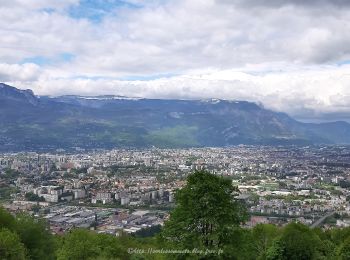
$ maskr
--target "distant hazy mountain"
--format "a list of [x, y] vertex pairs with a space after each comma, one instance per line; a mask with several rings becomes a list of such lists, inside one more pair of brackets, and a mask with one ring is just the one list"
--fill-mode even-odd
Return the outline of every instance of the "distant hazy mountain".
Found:
[[301, 123], [282, 113], [273, 112], [253, 103], [242, 101], [208, 100], [164, 100], [131, 98], [116, 96], [83, 97], [79, 96], [37, 97], [29, 90], [20, 90], [4, 84], [0, 84], [0, 150], [29, 150], [79, 147], [86, 148], [143, 147], [155, 146], [160, 147], [227, 146], [241, 144], [350, 144], [350, 124], [343, 122], [325, 123], [319, 124]]

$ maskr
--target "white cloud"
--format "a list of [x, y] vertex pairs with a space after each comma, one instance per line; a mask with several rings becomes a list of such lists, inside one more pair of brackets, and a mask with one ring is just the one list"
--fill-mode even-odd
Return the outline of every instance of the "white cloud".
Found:
[[[271, 65], [260, 64], [256, 66], [252, 65], [246, 67], [241, 71], [236, 69], [224, 70], [210, 69], [202, 71], [193, 71], [186, 75], [143, 81], [125, 81], [113, 79], [84, 79], [52, 78], [48, 72], [42, 73], [36, 81], [23, 83], [23, 80], [13, 81], [8, 83], [24, 88], [32, 88], [37, 94], [46, 95], [77, 94], [84, 95], [98, 95], [111, 94], [138, 97], [153, 98], [169, 98], [192, 99], [215, 98], [234, 100], [244, 100], [262, 103], [265, 107], [278, 111], [283, 111], [302, 119], [322, 118], [330, 114], [336, 115], [350, 113], [350, 65], [334, 66], [317, 66], [301, 67], [286, 66], [286, 71], [279, 71], [275, 69], [266, 74], [265, 65], [271, 69]], [[277, 69], [282, 64], [275, 64]]]
[[2, 0], [0, 3], [0, 8], [14, 8], [18, 9], [20, 8], [24, 8], [28, 10], [44, 9], [48, 8], [53, 9], [62, 9], [75, 4], [75, 5], [79, 3], [79, 0], [58, 0], [60, 1], [54, 0]]
[[[67, 12], [61, 11], [50, 13], [36, 10], [38, 6], [54, 7], [58, 1], [45, 1], [23, 0], [19, 6], [0, 7], [0, 14], [3, 18], [0, 22], [0, 33], [6, 37], [0, 40], [0, 56], [4, 62], [18, 62], [25, 58], [37, 55], [48, 56], [70, 51], [78, 57], [66, 70], [81, 74], [110, 75], [155, 74], [177, 72], [184, 72], [190, 69], [213, 67], [226, 68], [243, 66], [248, 63], [273, 62], [284, 61], [306, 63], [331, 62], [349, 58], [350, 35], [343, 33], [350, 29], [350, 22], [347, 18], [350, 14], [349, 8], [330, 9], [326, 5], [322, 16], [310, 9], [289, 5], [278, 8], [239, 8], [233, 4], [225, 4], [215, 0], [199, 1], [170, 1], [160, 5], [152, 5], [139, 8], [118, 7], [97, 24], [85, 19], [74, 19], [68, 16]], [[73, 0], [65, 0], [61, 5], [65, 7], [78, 3]], [[25, 4], [34, 8], [24, 8]]]
[[21, 81], [33, 83], [31, 82], [38, 80], [40, 73], [40, 69], [38, 65], [29, 63], [27, 64], [20, 65], [16, 64], [8, 64], [0, 63], [0, 78], [4, 81]]
[[[337, 66], [339, 62], [350, 60], [350, 28], [350, 5], [345, 1], [314, 0], [313, 5], [297, 0], [287, 2], [276, 0], [270, 2], [254, 0], [245, 1], [207, 0], [152, 1], [126, 0], [139, 8], [119, 6], [112, 10], [99, 22], [69, 16], [68, 7], [78, 4], [78, 0], [19, 0], [15, 1], [1, 1], [0, 6], [0, 61], [0, 81], [10, 82], [19, 86], [32, 88], [40, 94], [119, 94], [133, 96], [172, 98], [217, 98], [240, 99], [261, 102], [267, 107], [300, 116], [319, 116], [315, 114], [350, 112], [349, 65]], [[122, 81], [116, 79], [125, 77], [157, 75], [175, 74], [180, 76], [147, 81]], [[23, 64], [24, 60], [42, 56], [49, 61], [41, 65]], [[71, 60], [56, 59], [65, 52], [73, 55]], [[76, 79], [82, 77], [97, 77], [98, 79]], [[54, 9], [49, 12], [42, 9]]]

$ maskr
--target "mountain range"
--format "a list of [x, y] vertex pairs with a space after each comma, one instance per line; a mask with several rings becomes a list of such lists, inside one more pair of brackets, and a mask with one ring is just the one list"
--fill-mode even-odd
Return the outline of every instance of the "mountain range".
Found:
[[269, 110], [260, 105], [245, 101], [233, 101], [213, 99], [207, 100], [175, 100], [132, 98], [117, 96], [105, 96], [87, 97], [70, 95], [57, 97], [37, 96], [30, 90], [20, 90], [14, 87], [0, 83], [0, 151], [67, 149], [77, 147], [89, 149], [96, 148], [136, 147], [134, 148], [153, 147], [171, 148], [212, 146], [219, 147], [242, 144], [257, 145], [300, 145], [323, 144], [350, 144], [350, 124], [342, 121], [327, 123], [305, 123], [295, 120], [286, 114]]

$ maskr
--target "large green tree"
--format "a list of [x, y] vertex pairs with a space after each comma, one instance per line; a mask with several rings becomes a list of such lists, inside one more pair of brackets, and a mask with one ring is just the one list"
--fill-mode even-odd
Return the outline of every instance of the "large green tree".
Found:
[[219, 249], [229, 242], [230, 236], [246, 218], [246, 214], [245, 207], [234, 198], [238, 193], [237, 188], [233, 186], [231, 180], [211, 174], [206, 171], [197, 171], [188, 176], [186, 185], [175, 193], [176, 206], [170, 215], [170, 219], [166, 222], [162, 235], [165, 240], [185, 248], [202, 248]]
[[279, 230], [275, 225], [269, 224], [258, 224], [252, 229], [252, 233], [254, 248], [259, 259], [265, 259], [268, 248], [271, 246], [274, 240], [279, 234]]
[[11, 230], [15, 227], [15, 219], [10, 213], [0, 206], [0, 228], [7, 228]]
[[34, 218], [26, 214], [18, 214], [16, 217], [16, 224], [15, 231], [19, 236], [22, 242], [28, 250], [28, 254], [31, 259], [54, 259], [55, 245], [53, 236], [52, 236], [46, 223], [42, 220]]
[[267, 252], [267, 259], [274, 260], [302, 260], [321, 259], [322, 255], [322, 242], [318, 236], [308, 227], [302, 224], [298, 223], [290, 223], [284, 228], [281, 236], [277, 238]]
[[78, 259], [84, 260], [85, 259], [93, 259], [98, 257], [101, 253], [99, 247], [97, 246], [96, 235], [91, 232], [87, 230], [81, 229], [74, 230], [63, 238], [63, 243], [57, 253], [59, 259], [65, 259], [69, 260]]
[[18, 260], [25, 259], [25, 253], [26, 251], [24, 246], [21, 242], [20, 239], [17, 234], [14, 233], [7, 229], [1, 229], [0, 232], [0, 259], [14, 260]]
[[339, 259], [344, 260], [350, 260], [350, 237], [342, 243], [339, 249]]

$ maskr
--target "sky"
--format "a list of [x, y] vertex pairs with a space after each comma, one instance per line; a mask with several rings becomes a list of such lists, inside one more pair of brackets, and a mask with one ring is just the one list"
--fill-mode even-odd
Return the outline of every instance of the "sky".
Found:
[[99, 95], [110, 94], [150, 98], [198, 99], [215, 98], [256, 102], [269, 109], [285, 112], [302, 121], [319, 121], [350, 120], [350, 1], [340, 0], [180, 0], [0, 0], [0, 81], [24, 89], [30, 88], [38, 95], [49, 95], [53, 96], [69, 94], [86, 95]]

